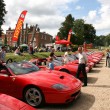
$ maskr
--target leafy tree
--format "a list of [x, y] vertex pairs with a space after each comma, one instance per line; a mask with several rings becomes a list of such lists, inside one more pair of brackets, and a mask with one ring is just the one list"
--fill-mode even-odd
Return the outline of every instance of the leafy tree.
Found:
[[61, 23], [61, 28], [60, 28], [58, 33], [56, 34], [62, 39], [67, 39], [70, 28], [71, 30], [73, 26], [74, 19], [70, 13], [69, 15], [66, 16], [68, 17], [66, 17], [64, 22]]
[[52, 41], [53, 44], [55, 42], [55, 38], [53, 38]]
[[94, 27], [93, 28], [92, 24], [84, 24], [84, 40], [88, 43], [93, 43], [96, 36], [96, 31]]
[[73, 30], [74, 34], [72, 34], [71, 39], [70, 41], [74, 44], [82, 45], [84, 42], [85, 41], [88, 43], [93, 43], [96, 36], [96, 31], [94, 27], [93, 28], [92, 24], [85, 24], [84, 20], [82, 19], [77, 19], [75, 20], [70, 13], [65, 19], [65, 21], [61, 23], [61, 28], [60, 28], [58, 33], [57, 34], [60, 38], [61, 39], [67, 39], [70, 28], [71, 29]]
[[4, 2], [4, 0], [0, 0], [0, 37], [2, 35], [2, 31], [1, 27], [5, 21], [4, 18], [4, 17], [7, 12], [5, 9], [5, 5], [6, 6]]
[[96, 36], [94, 40], [94, 45], [97, 46], [106, 46], [107, 44], [107, 43], [106, 39], [107, 41], [106, 36], [100, 35], [102, 36]]
[[105, 46], [109, 46], [110, 44], [110, 34], [109, 34], [105, 37], [105, 41], [104, 44], [105, 42]]
[[70, 38], [73, 39], [74, 39], [75, 36], [75, 43], [79, 45], [82, 45], [84, 41], [84, 36], [83, 38], [84, 34], [84, 20], [82, 19], [76, 19], [73, 24], [73, 28], [75, 35], [74, 33], [72, 37]]

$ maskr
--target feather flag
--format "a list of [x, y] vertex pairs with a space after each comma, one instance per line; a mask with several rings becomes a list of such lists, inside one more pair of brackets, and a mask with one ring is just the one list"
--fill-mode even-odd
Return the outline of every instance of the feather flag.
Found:
[[72, 29], [70, 29], [68, 35], [68, 39], [66, 40], [70, 42], [71, 36], [73, 32], [72, 33]]
[[23, 13], [21, 13], [16, 26], [13, 37], [12, 36], [12, 41], [17, 41], [18, 39], [19, 34], [23, 23], [27, 12], [25, 9], [24, 11], [21, 12]]

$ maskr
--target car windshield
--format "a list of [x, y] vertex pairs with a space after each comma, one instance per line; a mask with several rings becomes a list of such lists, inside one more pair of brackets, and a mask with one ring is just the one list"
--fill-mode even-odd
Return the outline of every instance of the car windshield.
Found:
[[56, 57], [56, 60], [61, 61], [63, 61], [63, 57]]
[[74, 56], [78, 59], [79, 59], [79, 54], [75, 54]]
[[23, 74], [27, 74], [31, 72], [35, 72], [39, 70], [39, 67], [38, 67], [30, 62], [26, 61], [21, 61], [23, 62], [15, 62], [9, 63], [8, 62], [7, 67], [11, 69], [14, 74], [18, 75]]
[[69, 55], [70, 58], [72, 58], [72, 60], [77, 60], [77, 57], [74, 55]]
[[62, 61], [54, 60], [53, 59], [53, 63], [55, 66], [59, 66], [63, 65], [63, 62]]

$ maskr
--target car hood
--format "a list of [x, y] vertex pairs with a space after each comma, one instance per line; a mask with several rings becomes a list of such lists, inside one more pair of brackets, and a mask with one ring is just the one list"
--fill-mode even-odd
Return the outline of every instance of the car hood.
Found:
[[27, 104], [15, 98], [4, 94], [0, 94], [0, 110], [36, 110]]
[[43, 85], [47, 83], [51, 85], [52, 84], [58, 83], [62, 84], [60, 83], [65, 84], [67, 84], [68, 82], [68, 84], [72, 82], [76, 82], [78, 80], [73, 76], [64, 72], [57, 71], [53, 70], [49, 71], [51, 70], [46, 70], [44, 71], [40, 71], [27, 74], [26, 73], [24, 77], [24, 75], [19, 75], [22, 77], [28, 80], [28, 81], [32, 81], [30, 82], [35, 84], [37, 81], [37, 84], [43, 84]]

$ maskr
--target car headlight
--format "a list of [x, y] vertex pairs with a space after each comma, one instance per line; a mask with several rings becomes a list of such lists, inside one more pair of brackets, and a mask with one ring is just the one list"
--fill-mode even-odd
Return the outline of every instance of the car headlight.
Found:
[[51, 87], [54, 89], [59, 90], [63, 90], [68, 88], [68, 87], [62, 84], [55, 84]]

